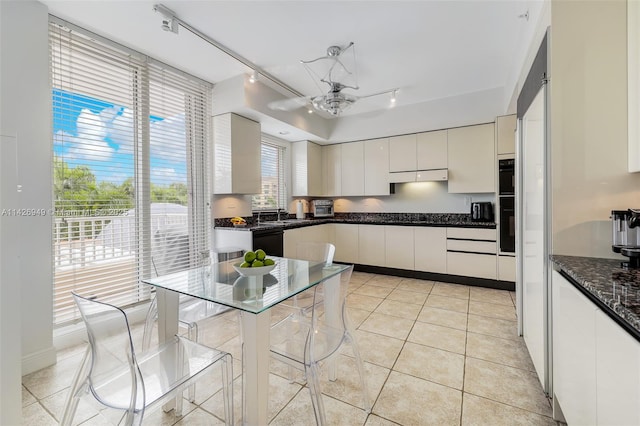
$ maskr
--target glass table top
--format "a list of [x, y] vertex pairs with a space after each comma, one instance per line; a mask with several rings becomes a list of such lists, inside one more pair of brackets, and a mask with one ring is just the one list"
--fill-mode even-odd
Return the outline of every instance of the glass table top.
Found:
[[285, 258], [271, 257], [276, 264], [274, 269], [266, 275], [255, 277], [240, 275], [232, 266], [241, 262], [237, 259], [182, 271], [162, 276], [142, 280], [143, 283], [234, 308], [257, 314], [325, 280], [340, 274], [352, 265], [334, 264], [327, 267], [324, 262], [316, 262]]

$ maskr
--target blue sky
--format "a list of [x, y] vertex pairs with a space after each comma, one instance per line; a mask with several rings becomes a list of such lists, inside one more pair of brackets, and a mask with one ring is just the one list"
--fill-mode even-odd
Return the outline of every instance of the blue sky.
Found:
[[[53, 89], [53, 116], [54, 154], [65, 160], [71, 168], [81, 164], [90, 167], [98, 181], [109, 181], [119, 184], [129, 177], [133, 177], [134, 156], [133, 149], [133, 114], [130, 108], [83, 95], [61, 90]], [[182, 182], [186, 184], [186, 160], [184, 114], [167, 117], [150, 116], [151, 162], [151, 181], [156, 184], [168, 184], [174, 182]]]

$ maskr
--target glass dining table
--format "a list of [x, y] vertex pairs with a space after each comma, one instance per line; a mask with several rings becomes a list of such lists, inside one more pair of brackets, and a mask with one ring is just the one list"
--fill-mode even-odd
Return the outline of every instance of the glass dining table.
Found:
[[327, 265], [323, 262], [316, 262], [286, 258], [272, 257], [275, 262], [275, 267], [269, 274], [253, 276], [242, 276], [233, 266], [239, 263], [238, 259], [222, 262], [143, 280], [144, 283], [155, 287], [157, 292], [159, 341], [163, 342], [173, 337], [178, 331], [178, 317], [179, 295], [186, 295], [230, 307], [240, 312], [243, 339], [245, 392], [243, 424], [254, 425], [268, 425], [268, 409], [269, 390], [268, 386], [270, 354], [269, 335], [271, 320], [271, 309], [281, 302], [322, 282], [329, 286], [333, 283], [339, 285], [340, 275], [353, 266], [340, 264]]

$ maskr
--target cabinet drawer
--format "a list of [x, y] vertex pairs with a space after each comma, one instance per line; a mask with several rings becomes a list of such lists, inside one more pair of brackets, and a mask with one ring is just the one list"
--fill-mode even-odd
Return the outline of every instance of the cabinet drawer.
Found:
[[462, 251], [468, 252], [483, 253], [496, 254], [496, 250], [497, 246], [496, 242], [485, 241], [469, 240], [461, 240], [447, 239], [447, 250]]
[[487, 229], [465, 228], [447, 228], [447, 238], [467, 239], [474, 240], [480, 240], [497, 241], [497, 233], [495, 229]]
[[479, 254], [452, 252], [447, 252], [447, 273], [451, 275], [456, 275], [490, 279], [497, 279], [496, 257], [498, 256], [487, 254]]

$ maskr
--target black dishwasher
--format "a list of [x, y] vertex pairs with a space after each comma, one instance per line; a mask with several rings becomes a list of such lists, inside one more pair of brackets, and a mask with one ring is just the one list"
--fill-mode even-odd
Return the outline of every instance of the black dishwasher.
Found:
[[283, 228], [279, 227], [272, 227], [274, 228], [269, 228], [254, 230], [252, 232], [252, 242], [254, 250], [261, 249], [265, 251], [268, 256], [274, 256], [283, 257]]

